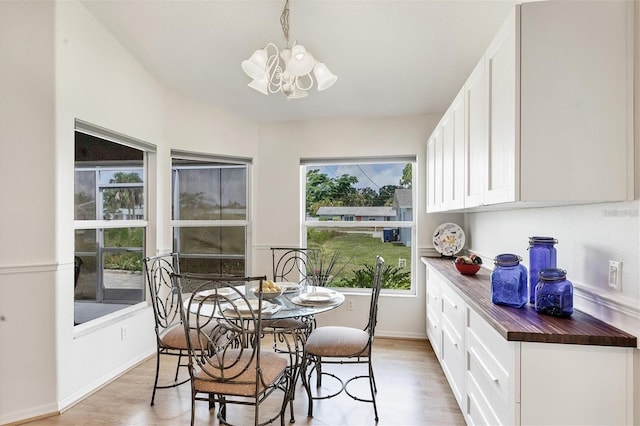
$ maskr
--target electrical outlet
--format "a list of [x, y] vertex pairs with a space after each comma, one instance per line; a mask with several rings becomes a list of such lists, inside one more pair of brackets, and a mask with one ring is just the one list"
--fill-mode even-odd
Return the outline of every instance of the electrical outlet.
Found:
[[121, 340], [123, 341], [127, 340], [128, 336], [128, 330], [127, 326], [122, 326], [121, 329]]
[[354, 309], [353, 302], [352, 300], [348, 300], [347, 303], [347, 310], [349, 311], [353, 311]]
[[610, 260], [609, 263], [608, 279], [609, 283], [609, 287], [614, 290], [621, 291], [622, 281], [622, 262], [618, 261], [614, 261]]

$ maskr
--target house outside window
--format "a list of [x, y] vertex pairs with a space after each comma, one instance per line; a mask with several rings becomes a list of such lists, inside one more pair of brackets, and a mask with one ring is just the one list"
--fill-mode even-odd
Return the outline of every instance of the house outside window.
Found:
[[78, 120], [76, 124], [75, 141], [74, 202], [74, 244], [75, 248], [74, 321], [76, 325], [87, 322], [145, 300], [145, 285], [142, 268], [148, 224], [146, 211], [147, 177], [147, 154], [156, 150], [152, 145]]
[[385, 292], [413, 292], [412, 278], [416, 256], [413, 244], [416, 226], [413, 216], [413, 169], [415, 165], [415, 157], [385, 159], [341, 159], [337, 160], [301, 159], [301, 172], [305, 186], [303, 247], [320, 249], [321, 264], [335, 263], [328, 286], [355, 290], [368, 287], [367, 277], [371, 278], [376, 254], [385, 258], [386, 268]]
[[250, 159], [228, 159], [173, 152], [172, 157], [172, 209], [173, 251], [180, 253], [181, 272], [206, 273], [245, 276], [247, 268], [246, 261], [247, 246], [249, 238], [249, 197], [248, 178]]

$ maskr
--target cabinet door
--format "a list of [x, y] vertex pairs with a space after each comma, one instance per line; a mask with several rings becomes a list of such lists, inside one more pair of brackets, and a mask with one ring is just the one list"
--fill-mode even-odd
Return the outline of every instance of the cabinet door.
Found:
[[485, 68], [486, 64], [483, 56], [469, 77], [464, 87], [465, 95], [466, 130], [465, 134], [464, 161], [465, 176], [464, 189], [464, 206], [468, 208], [482, 205], [484, 200], [484, 178], [487, 161], [487, 133], [488, 107], [486, 90], [487, 84]]
[[443, 159], [444, 155], [443, 148], [443, 140], [442, 127], [439, 125], [433, 133], [428, 143], [427, 150], [427, 212], [433, 212], [442, 211], [444, 207], [443, 176]]
[[458, 93], [451, 106], [451, 131], [452, 135], [451, 140], [452, 147], [451, 151], [452, 155], [451, 162], [452, 166], [451, 181], [449, 185], [451, 189], [451, 195], [447, 200], [449, 209], [457, 209], [464, 208], [465, 180], [466, 173], [465, 168], [465, 114], [464, 89]]
[[432, 134], [427, 144], [427, 154], [426, 169], [427, 177], [426, 212], [432, 212], [437, 211], [436, 184], [436, 165], [437, 161], [436, 156], [436, 139]]
[[464, 338], [465, 334], [465, 317], [466, 305], [462, 298], [455, 293], [448, 285], [443, 285], [441, 293], [442, 297], [442, 314], [441, 319], [442, 337], [441, 364], [448, 380], [453, 393], [457, 400], [463, 413], [466, 411], [465, 405], [466, 398], [465, 373], [466, 371]]
[[444, 115], [440, 123], [440, 130], [442, 138], [442, 175], [441, 186], [442, 188], [443, 210], [448, 210], [452, 208], [451, 203], [453, 197], [454, 187], [453, 189], [454, 177], [454, 122], [451, 108]]
[[488, 83], [488, 154], [487, 169], [485, 175], [485, 204], [492, 204], [512, 201], [516, 201], [518, 196], [519, 154], [519, 141], [516, 137], [516, 130], [519, 126], [518, 118], [519, 114], [519, 81], [516, 77], [519, 72], [516, 59], [519, 52], [517, 47], [516, 19], [517, 15], [514, 11], [501, 28], [486, 52]]
[[430, 342], [434, 352], [438, 359], [441, 359], [442, 336], [441, 323], [442, 300], [441, 295], [441, 285], [437, 273], [427, 267], [426, 309], [426, 322], [427, 336]]

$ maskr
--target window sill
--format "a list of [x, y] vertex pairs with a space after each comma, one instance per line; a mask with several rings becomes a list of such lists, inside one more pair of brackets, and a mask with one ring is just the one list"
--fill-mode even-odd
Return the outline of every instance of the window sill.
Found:
[[79, 325], [74, 326], [74, 339], [90, 334], [98, 330], [102, 329], [131, 317], [135, 316], [151, 308], [149, 304], [145, 301], [144, 301], [137, 304], [103, 316]]

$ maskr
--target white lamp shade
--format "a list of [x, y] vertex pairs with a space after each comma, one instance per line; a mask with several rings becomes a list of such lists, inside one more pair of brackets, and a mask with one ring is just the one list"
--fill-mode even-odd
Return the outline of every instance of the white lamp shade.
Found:
[[316, 78], [317, 84], [317, 90], [322, 91], [327, 89], [333, 85], [336, 81], [338, 77], [332, 74], [324, 63], [317, 62], [314, 68], [314, 74]]
[[305, 75], [311, 72], [314, 66], [314, 59], [312, 55], [306, 51], [306, 50], [303, 46], [298, 44], [293, 47], [291, 51], [291, 57], [287, 63], [287, 67], [294, 75], [299, 76]]
[[268, 89], [268, 80], [265, 76], [265, 78], [258, 80], [255, 79], [251, 81], [248, 85], [250, 87], [266, 95], [268, 95], [269, 94]]
[[266, 77], [266, 65], [268, 56], [265, 49], [259, 49], [254, 52], [249, 59], [242, 62], [242, 68], [245, 73], [250, 77], [255, 80], [261, 80]]

